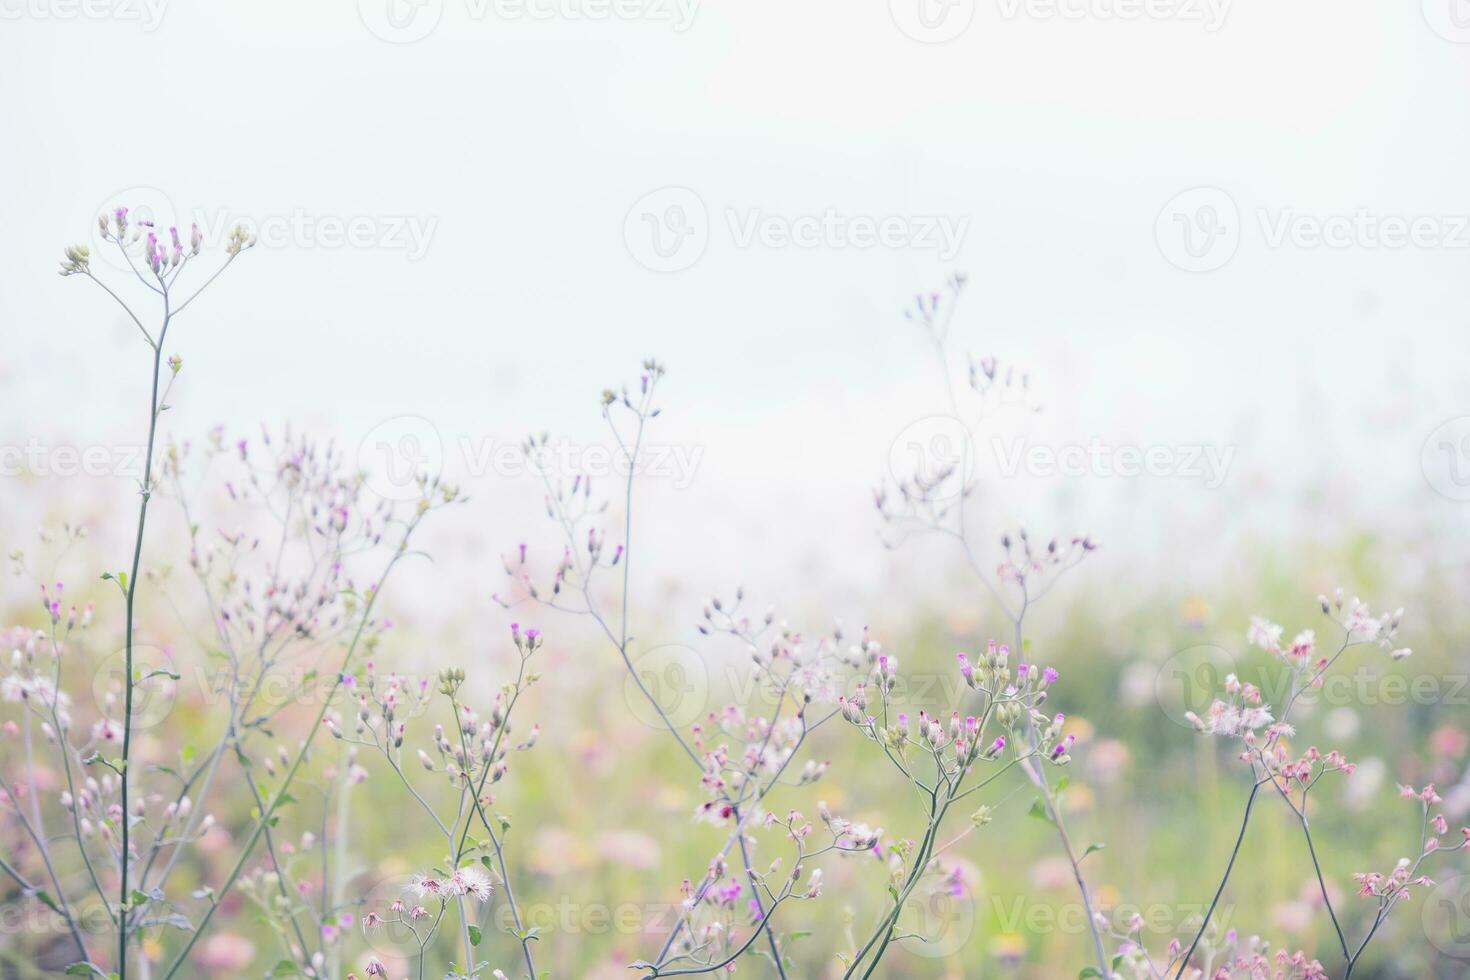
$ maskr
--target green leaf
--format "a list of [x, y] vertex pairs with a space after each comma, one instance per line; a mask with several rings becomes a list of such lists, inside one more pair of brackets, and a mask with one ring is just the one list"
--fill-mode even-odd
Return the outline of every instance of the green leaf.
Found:
[[1045, 804], [1041, 798], [1036, 798], [1027, 814], [1033, 817], [1042, 820], [1048, 823], [1053, 823], [1052, 819]]
[[1105, 849], [1106, 845], [1101, 843], [1090, 843], [1081, 858], [1084, 858], [1096, 851], [1100, 851]]
[[297, 965], [292, 961], [283, 959], [274, 966], [271, 971], [273, 976], [300, 976]]
[[1101, 980], [1105, 980], [1104, 975], [1094, 967], [1086, 967], [1078, 974], [1078, 980], [1089, 980], [1089, 978], [1101, 978]]
[[477, 947], [480, 943], [482, 938], [482, 934], [480, 928], [471, 924], [468, 928], [469, 937], [472, 945]]

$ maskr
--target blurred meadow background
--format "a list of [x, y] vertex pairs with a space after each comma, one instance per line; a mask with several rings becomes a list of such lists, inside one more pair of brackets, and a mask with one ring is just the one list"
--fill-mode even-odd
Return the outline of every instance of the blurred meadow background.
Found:
[[[1079, 737], [1065, 800], [1074, 839], [1107, 844], [1083, 863], [1107, 910], [1141, 909], [1160, 948], [1207, 904], [1232, 845], [1249, 780], [1227, 742], [1197, 737], [1182, 718], [1226, 671], [1269, 678], [1267, 657], [1244, 642], [1249, 616], [1320, 628], [1315, 595], [1337, 588], [1405, 614], [1406, 661], [1353, 652], [1346, 682], [1301, 706], [1299, 743], [1341, 748], [1360, 770], [1325, 789], [1312, 823], [1329, 882], [1359, 932], [1351, 872], [1389, 867], [1418, 843], [1396, 785], [1437, 783], [1456, 827], [1470, 818], [1470, 318], [1470, 113], [1470, 17], [1457, 0], [1107, 3], [706, 0], [519, 4], [446, 0], [210, 5], [191, 0], [29, 0], [0, 9], [6, 236], [0, 236], [0, 541], [11, 560], [0, 590], [0, 627], [39, 627], [38, 583], [66, 582], [69, 601], [96, 601], [98, 619], [68, 667], [82, 702], [122, 643], [117, 589], [97, 579], [128, 558], [146, 418], [147, 350], [105, 295], [54, 275], [56, 256], [117, 204], [202, 228], [213, 245], [243, 222], [261, 244], [203, 299], [169, 344], [185, 361], [162, 431], [193, 448], [185, 492], [206, 528], [257, 535], [270, 517], [230, 498], [230, 453], [203, 467], [206, 447], [287, 429], [331, 446], [389, 500], [411, 466], [444, 473], [470, 500], [433, 523], [382, 601], [394, 625], [371, 653], [377, 668], [419, 678], [460, 666], [483, 699], [514, 672], [510, 622], [545, 631], [544, 678], [521, 710], [543, 733], [495, 800], [510, 822], [514, 884], [551, 977], [615, 978], [658, 949], [683, 878], [697, 877], [725, 836], [691, 817], [703, 797], [602, 637], [585, 621], [493, 598], [507, 593], [502, 558], [524, 543], [546, 564], [562, 547], [516, 446], [545, 431], [567, 451], [562, 477], [594, 470], [617, 539], [623, 516], [598, 398], [654, 355], [669, 366], [650, 436], [661, 460], [638, 482], [630, 601], [636, 644], [684, 724], [733, 701], [759, 710], [738, 645], [698, 634], [702, 604], [735, 588], [808, 634], [867, 628], [921, 680], [903, 695], [912, 710], [958, 710], [953, 657], [1010, 628], [947, 541], [883, 541], [873, 488], [951, 451], [944, 369], [904, 311], [959, 270], [970, 277], [950, 330], [952, 347], [1028, 371], [1028, 401], [993, 413], [972, 445], [973, 528], [992, 562], [1002, 533], [1092, 534], [1103, 544], [1027, 618], [1032, 655], [1062, 671], [1055, 702]], [[914, 911], [936, 942], [907, 941], [883, 966], [889, 977], [1076, 977], [1089, 944], [1065, 862], [1017, 776], [991, 822], [953, 846], [966, 871], [962, 892]], [[166, 498], [145, 554], [140, 637], [183, 676], [138, 749], [149, 760], [219, 737], [207, 611], [187, 575], [188, 519]], [[1265, 807], [1220, 909], [1230, 926], [1330, 958], [1333, 940], [1295, 824], [1280, 807]], [[348, 845], [340, 873], [368, 904], [435, 855], [382, 772], [356, 785], [312, 775]], [[1355, 977], [1470, 976], [1470, 880], [1399, 912]], [[829, 776], [773, 795], [769, 809], [814, 812], [818, 799], [898, 836], [912, 820], [875, 748], [835, 725], [812, 740]], [[832, 976], [829, 938], [872, 921], [881, 875], [858, 861], [829, 863], [826, 896], [794, 912], [796, 976]], [[280, 941], [237, 895], [199, 953], [205, 976], [262, 976], [279, 958]], [[29, 977], [64, 968], [55, 924], [1, 891], [0, 976]], [[227, 792], [213, 806], [221, 868], [206, 849], [186, 873], [200, 886], [228, 869], [226, 842], [250, 822], [250, 800]], [[485, 908], [487, 959], [509, 970], [517, 945], [496, 928], [499, 899]], [[351, 932], [351, 961], [401, 953], [389, 937]], [[281, 737], [296, 738], [316, 706], [282, 696]], [[318, 832], [319, 804], [282, 817], [282, 837]], [[345, 773], [351, 761], [332, 743], [316, 761]]]

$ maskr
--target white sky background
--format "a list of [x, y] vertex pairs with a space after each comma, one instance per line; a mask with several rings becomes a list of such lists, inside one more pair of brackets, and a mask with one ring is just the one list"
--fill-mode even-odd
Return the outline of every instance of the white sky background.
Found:
[[[577, 16], [574, 0], [540, 0], [541, 19], [461, 0], [403, 8], [411, 31], [438, 24], [413, 44], [380, 39], [388, 0], [225, 4], [170, 0], [150, 31], [142, 0], [118, 0], [114, 16], [80, 16], [62, 0], [0, 0], [0, 171], [6, 190], [0, 252], [0, 442], [103, 445], [134, 441], [143, 423], [147, 348], [94, 286], [54, 275], [62, 245], [86, 240], [101, 207], [170, 201], [180, 221], [306, 227], [248, 253], [175, 328], [173, 348], [187, 365], [170, 424], [181, 434], [291, 420], [355, 445], [384, 418], [428, 418], [477, 501], [445, 546], [476, 562], [524, 537], [548, 540], [525, 482], [464, 473], [454, 450], [463, 437], [514, 441], [530, 429], [598, 437], [597, 394], [654, 353], [670, 367], [656, 439], [703, 453], [693, 485], [650, 490], [645, 544], [695, 592], [733, 581], [884, 596], [899, 566], [873, 546], [869, 493], [901, 429], [945, 407], [932, 359], [901, 309], [956, 268], [972, 278], [954, 333], [958, 347], [1030, 366], [1047, 412], [1023, 430], [1034, 443], [1234, 447], [1233, 467], [1217, 490], [1188, 478], [1038, 477], [1000, 481], [994, 517], [1099, 534], [1114, 575], [1162, 564], [1205, 579], [1235, 534], [1325, 535], [1342, 528], [1463, 527], [1470, 508], [1434, 491], [1419, 465], [1422, 446], [1439, 424], [1470, 413], [1470, 114], [1470, 4], [1455, 0], [1236, 0], [1216, 25], [1205, 0], [1155, 0], [1141, 19], [1122, 19], [1108, 0], [1046, 4], [959, 0], [950, 13], [970, 26], [943, 45], [915, 41], [908, 0], [703, 0], [683, 31], [673, 0], [625, 1], [647, 16]], [[788, 221], [832, 211], [843, 217], [968, 220], [961, 248], [740, 245], [728, 213]], [[650, 272], [624, 222], [645, 195], [671, 185], [691, 189], [707, 213], [707, 248], [688, 269]], [[1159, 247], [1155, 222], [1181, 191], [1219, 187], [1237, 207], [1234, 258], [1209, 273], [1177, 269], [1181, 231]], [[1433, 221], [1434, 247], [1271, 247], [1271, 225], [1287, 213], [1319, 221], [1358, 213]], [[419, 256], [395, 241], [332, 247], [315, 239], [321, 223], [360, 218], [388, 236], [402, 217], [431, 230]], [[98, 481], [54, 476], [4, 489], [4, 533], [15, 534], [48, 494], [95, 489]], [[1318, 517], [1299, 526], [1303, 500], [1319, 501]], [[1445, 542], [1435, 560], [1455, 565], [1459, 550]], [[103, 481], [121, 507], [127, 482]]]

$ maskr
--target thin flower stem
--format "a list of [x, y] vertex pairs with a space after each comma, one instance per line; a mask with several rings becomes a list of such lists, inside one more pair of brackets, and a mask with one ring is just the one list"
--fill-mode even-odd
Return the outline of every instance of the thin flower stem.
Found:
[[[751, 860], [745, 836], [742, 832], [737, 838], [743, 866], [747, 873], [747, 879], [752, 882], [752, 893], [762, 925], [766, 925], [770, 922], [768, 912], [751, 875]], [[773, 963], [781, 980], [787, 980], [787, 976], [773, 930], [766, 927], [765, 932], [768, 941]]]
[[1352, 954], [1339, 921], [1336, 915], [1315, 848], [1306, 813], [1307, 795], [1303, 793], [1302, 804], [1299, 809], [1292, 801], [1288, 789], [1284, 787], [1273, 777], [1271, 783], [1281, 795], [1283, 800], [1296, 814], [1303, 832], [1319, 885], [1320, 892], [1334, 928], [1345, 958], [1351, 960]]
[[[513, 923], [518, 932], [525, 930], [512, 886], [500, 839], [485, 817], [483, 808], [477, 806], [479, 813], [489, 835], [495, 852]], [[519, 937], [530, 980], [537, 980], [537, 974], [531, 947], [531, 938]]]
[[[54, 907], [62, 916], [67, 925], [82, 960], [88, 960], [88, 951], [66, 899], [44, 838], [30, 822], [23, 812], [21, 801], [7, 781], [0, 775], [0, 788], [11, 800], [13, 809], [23, 828], [36, 846], [49, 879], [56, 892], [54, 899]], [[7, 871], [19, 881], [23, 880], [7, 866]], [[22, 886], [35, 893], [27, 884]]]
[[[1105, 977], [1111, 970], [1091, 894], [1067, 829], [1058, 799], [1050, 784], [1045, 765], [1039, 759], [1025, 768], [1042, 793], [1064, 853], [1070, 865], [1082, 902], [1099, 967]], [[1023, 621], [1033, 601], [1022, 583], [1022, 603], [1014, 621], [1015, 652], [1017, 656], [1024, 656]], [[1028, 714], [1026, 725], [1027, 740], [1035, 751], [1037, 744], [1037, 737], [1034, 724]]]
[[[273, 868], [278, 872], [275, 876], [279, 892], [288, 907], [293, 901], [287, 889], [286, 875], [277, 855], [272, 835], [268, 828], [264, 835], [265, 845]], [[302, 961], [309, 964], [310, 958], [309, 947], [300, 926], [296, 913], [291, 913], [289, 920], [299, 942]], [[245, 780], [258, 810], [263, 811], [265, 807], [265, 802], [251, 773], [247, 768], [244, 773]]]
[[149, 424], [137, 525], [132, 562], [126, 589], [124, 698], [123, 736], [120, 773], [120, 855], [117, 971], [120, 980], [126, 980], [130, 886], [129, 873], [131, 816], [129, 806], [130, 774], [129, 769], [132, 729], [134, 676], [133, 655], [136, 598], [145, 533], [147, 512], [152, 490], [152, 468], [160, 408], [159, 397], [164, 345], [170, 321], [169, 293], [163, 291], [163, 318], [157, 342], [152, 344], [153, 356]]
[[86, 272], [87, 277], [99, 286], [106, 292], [122, 307], [138, 328], [151, 348], [157, 350], [161, 345], [161, 341], [156, 342], [130, 307], [108, 286], [89, 272]]
[[[73, 801], [73, 806], [69, 808], [73, 831], [76, 837], [78, 850], [93, 886], [110, 921], [116, 926], [117, 921], [83, 839], [78, 808], [75, 804], [76, 792], [71, 762], [72, 749], [57, 707], [57, 698], [53, 697], [48, 705], [51, 722], [59, 746], [68, 793]], [[53, 624], [50, 639], [55, 670], [53, 677], [53, 691], [59, 692], [61, 688], [61, 656]]]
[[1179, 980], [1187, 967], [1190, 959], [1201, 940], [1222, 895], [1242, 846], [1254, 803], [1264, 781], [1256, 781], [1248, 798], [1237, 838], [1224, 874], [1195, 936], [1182, 958], [1174, 979]]

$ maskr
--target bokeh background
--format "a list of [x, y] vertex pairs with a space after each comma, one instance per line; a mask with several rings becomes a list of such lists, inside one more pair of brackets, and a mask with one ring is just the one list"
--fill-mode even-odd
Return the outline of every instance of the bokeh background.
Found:
[[[653, 438], [671, 463], [640, 490], [633, 604], [644, 642], [699, 649], [710, 707], [726, 700], [723, 652], [694, 631], [703, 597], [738, 584], [806, 629], [868, 625], [913, 668], [935, 672], [1006, 626], [951, 551], [936, 541], [884, 548], [870, 492], [932, 441], [947, 400], [934, 353], [902, 311], [957, 270], [970, 277], [950, 335], [955, 348], [1025, 367], [1040, 412], [999, 412], [976, 443], [977, 527], [1094, 534], [1105, 544], [1031, 618], [1030, 639], [1067, 677], [1063, 708], [1090, 728], [1069, 795], [1076, 835], [1109, 844], [1088, 866], [1110, 902], [1158, 903], [1174, 919], [1208, 897], [1233, 835], [1244, 779], [1231, 758], [1178, 724], [1168, 665], [1226, 656], [1249, 665], [1243, 630], [1251, 612], [1315, 626], [1314, 596], [1340, 584], [1378, 605], [1407, 607], [1409, 662], [1362, 656], [1366, 680], [1313, 708], [1303, 733], [1364, 763], [1317, 820], [1334, 885], [1351, 895], [1350, 872], [1388, 866], [1415, 843], [1395, 782], [1459, 784], [1466, 767], [1466, 531], [1470, 505], [1468, 326], [1470, 11], [1460, 2], [1128, 2], [631, 0], [629, 4], [372, 0], [220, 7], [188, 0], [19, 0], [0, 6], [6, 196], [0, 303], [0, 534], [30, 570], [4, 580], [5, 625], [37, 625], [34, 573], [83, 585], [125, 558], [146, 407], [147, 349], [102, 292], [53, 275], [62, 245], [89, 241], [98, 212], [119, 204], [202, 229], [213, 246], [242, 222], [262, 240], [174, 331], [184, 367], [165, 429], [180, 439], [287, 424], [334, 441], [386, 491], [404, 460], [442, 470], [472, 497], [426, 537], [436, 561], [403, 575], [387, 600], [401, 628], [384, 654], [418, 670], [459, 663], [488, 691], [510, 663], [504, 641], [500, 556], [523, 540], [551, 547], [537, 484], [507, 450], [545, 430], [581, 451], [608, 442], [597, 399], [655, 355], [670, 367]], [[677, 757], [629, 704], [614, 655], [579, 623], [542, 617], [556, 671], [529, 704], [547, 735], [503, 801], [522, 829], [521, 894], [550, 908], [664, 904], [708, 859], [716, 831], [695, 826]], [[892, 976], [1076, 976], [1085, 937], [1016, 910], [1065, 910], [1072, 897], [1021, 789], [964, 856], [975, 865], [963, 940], [942, 955], [894, 958]], [[1230, 892], [1235, 925], [1327, 954], [1331, 948], [1293, 825], [1277, 812], [1253, 826], [1254, 845]], [[1361, 976], [1463, 976], [1470, 953], [1405, 909]], [[788, 801], [809, 810], [820, 795], [893, 828], [888, 778], [846, 733], [829, 732], [830, 782]], [[565, 926], [541, 941], [552, 976], [619, 976], [651, 943], [637, 932]], [[365, 802], [353, 827], [353, 855], [367, 879], [413, 865], [390, 806]], [[1135, 476], [1090, 463], [1077, 473], [1006, 462], [1016, 449], [1159, 450], [1167, 465]], [[824, 976], [824, 938], [865, 907], [844, 879], [813, 915], [803, 970]], [[256, 956], [217, 975], [260, 975], [277, 957], [244, 916], [227, 927]], [[155, 601], [153, 629], [186, 655], [189, 616]], [[185, 689], [168, 725], [207, 727], [209, 704]], [[35, 534], [66, 521], [91, 533], [60, 557]], [[110, 593], [99, 589], [98, 657], [120, 631]], [[176, 557], [180, 528], [165, 518], [153, 561]], [[1428, 695], [1394, 695], [1381, 673], [1419, 681]]]

